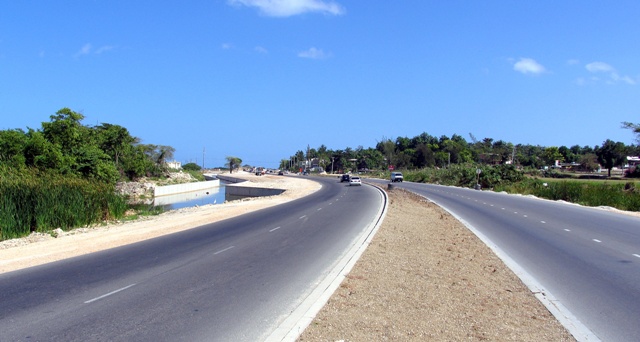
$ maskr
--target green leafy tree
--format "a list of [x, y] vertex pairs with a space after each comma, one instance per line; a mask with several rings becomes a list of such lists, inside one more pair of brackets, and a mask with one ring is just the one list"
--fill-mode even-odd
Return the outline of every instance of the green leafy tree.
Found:
[[625, 147], [623, 143], [619, 142], [614, 142], [608, 138], [603, 144], [602, 147], [596, 147], [595, 152], [601, 165], [605, 167], [608, 171], [608, 176], [611, 177], [611, 171], [616, 165], [620, 165], [624, 162], [625, 158]]
[[100, 125], [95, 127], [95, 132], [97, 143], [102, 150], [113, 159], [116, 166], [120, 166], [120, 160], [126, 153], [132, 153], [132, 146], [140, 141], [140, 140], [130, 135], [129, 131], [124, 127], [118, 125], [114, 125], [106, 123]]
[[202, 168], [198, 165], [196, 163], [190, 162], [192, 163], [188, 163], [182, 166], [182, 169], [186, 171], [200, 171]]
[[18, 129], [12, 130], [0, 131], [0, 164], [5, 164], [11, 167], [20, 168], [25, 166], [26, 161], [24, 153], [28, 140], [27, 134], [23, 130]]
[[56, 114], [50, 116], [50, 122], [42, 122], [42, 132], [47, 140], [53, 144], [60, 146], [62, 152], [70, 156], [72, 156], [77, 148], [86, 143], [86, 139], [89, 132], [89, 129], [80, 123], [84, 119], [84, 115], [73, 111], [68, 108], [64, 108], [59, 110]]
[[579, 160], [579, 162], [581, 169], [585, 171], [592, 172], [598, 169], [599, 165], [598, 161], [598, 157], [593, 153], [589, 153], [582, 155]]
[[563, 161], [563, 156], [560, 152], [558, 147], [555, 147], [551, 146], [553, 147], [548, 147], [543, 150], [542, 156], [541, 156], [544, 162], [548, 165], [554, 165], [556, 160]]
[[56, 145], [46, 139], [44, 135], [41, 131], [37, 131], [30, 129], [28, 133], [29, 138], [24, 150], [25, 164], [29, 167], [33, 167], [42, 170], [50, 170], [62, 174], [67, 174], [72, 173], [70, 166], [69, 157], [65, 156], [62, 151], [60, 145]]

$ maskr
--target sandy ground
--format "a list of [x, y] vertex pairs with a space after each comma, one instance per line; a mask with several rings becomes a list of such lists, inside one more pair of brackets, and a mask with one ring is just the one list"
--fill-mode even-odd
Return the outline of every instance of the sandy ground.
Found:
[[[390, 207], [384, 222], [370, 245], [342, 284], [303, 334], [298, 341], [426, 341], [481, 340], [504, 341], [572, 341], [572, 337], [509, 269], [473, 234], [445, 211], [419, 197], [401, 190], [389, 191]], [[252, 180], [245, 185], [287, 189], [282, 195], [179, 210], [133, 222], [113, 223], [104, 226], [80, 229], [54, 237], [43, 234], [35, 234], [27, 238], [0, 242], [0, 273], [118, 246], [186, 229], [295, 199], [317, 190], [319, 185], [302, 177], [256, 176], [242, 173], [237, 175]]]

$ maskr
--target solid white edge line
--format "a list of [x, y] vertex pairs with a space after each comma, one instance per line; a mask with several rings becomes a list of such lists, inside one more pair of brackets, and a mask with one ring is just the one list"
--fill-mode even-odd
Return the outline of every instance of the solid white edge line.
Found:
[[386, 193], [382, 189], [378, 188], [380, 194], [385, 201], [385, 204], [376, 215], [376, 219], [363, 229], [363, 233], [355, 239], [351, 247], [344, 255], [326, 277], [322, 280], [302, 303], [265, 339], [266, 342], [285, 341], [295, 341], [309, 325], [324, 306], [349, 273], [372, 240], [382, 223], [387, 212], [388, 206], [388, 201]]
[[108, 293], [103, 295], [89, 300], [84, 302], [86, 304], [92, 303], [93, 302], [104, 298], [114, 294], [125, 290], [136, 285], [137, 284], [132, 284], [114, 291]]
[[483, 242], [516, 274], [535, 296], [552, 314], [574, 337], [578, 341], [583, 341], [588, 342], [601, 341], [591, 330], [582, 323], [558, 300], [548, 291], [532, 276], [505, 253], [487, 237], [463, 219], [452, 212], [447, 208], [421, 195], [424, 198], [439, 206], [450, 214], [463, 224], [470, 230]]

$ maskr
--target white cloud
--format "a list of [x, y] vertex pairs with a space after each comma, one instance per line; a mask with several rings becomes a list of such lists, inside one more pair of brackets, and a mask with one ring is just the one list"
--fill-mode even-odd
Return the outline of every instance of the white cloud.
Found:
[[79, 51], [74, 54], [74, 57], [77, 58], [84, 55], [88, 55], [92, 53], [95, 54], [101, 54], [105, 52], [113, 50], [116, 47], [106, 45], [94, 50], [92, 44], [88, 43], [84, 45], [83, 45]]
[[298, 57], [304, 58], [317, 59], [321, 59], [328, 58], [330, 55], [324, 52], [323, 50], [315, 48], [316, 47], [312, 47], [307, 50], [303, 51], [302, 51], [298, 53]]
[[100, 54], [104, 52], [107, 52], [112, 50], [116, 47], [106, 45], [108, 46], [103, 46], [99, 48], [95, 51], [95, 54]]
[[255, 51], [263, 54], [267, 54], [268, 52], [269, 51], [265, 48], [261, 46], [256, 46], [254, 49]]
[[341, 15], [345, 13], [344, 7], [334, 2], [329, 2], [321, 0], [228, 0], [228, 3], [232, 5], [252, 7], [258, 8], [261, 13], [268, 16], [279, 17], [287, 17], [302, 14], [308, 12], [318, 12], [330, 15]]
[[570, 65], [579, 65], [580, 63], [580, 61], [576, 59], [571, 59], [567, 61], [567, 64]]
[[628, 76], [621, 76], [614, 72], [610, 75], [612, 79], [612, 80], [616, 82], [622, 82], [626, 83], [630, 85], [634, 85], [637, 84], [637, 81]]
[[534, 60], [530, 58], [522, 58], [514, 64], [514, 70], [520, 72], [524, 74], [540, 74], [546, 71], [545, 67], [540, 64]]
[[[629, 85], [636, 85], [639, 81], [627, 75], [620, 75], [613, 66], [607, 63], [601, 62], [591, 62], [593, 63], [586, 64], [585, 67], [589, 72], [594, 73], [603, 73], [610, 76], [603, 81], [608, 84], [625, 83]], [[591, 78], [595, 81], [599, 81], [599, 78]]]
[[81, 48], [75, 55], [75, 57], [78, 57], [82, 55], [86, 55], [90, 53], [91, 51], [92, 45], [88, 43], [81, 47]]
[[593, 62], [586, 65], [585, 68], [589, 71], [593, 73], [598, 72], [612, 72], [616, 70], [613, 67], [606, 63], [602, 62]]

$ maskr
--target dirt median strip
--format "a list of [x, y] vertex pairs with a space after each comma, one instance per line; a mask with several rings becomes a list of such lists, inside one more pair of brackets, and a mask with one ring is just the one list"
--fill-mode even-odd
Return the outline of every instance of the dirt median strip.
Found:
[[390, 207], [384, 222], [370, 245], [336, 292], [300, 337], [298, 341], [377, 341], [381, 340], [406, 341], [498, 340], [503, 341], [571, 341], [575, 340], [514, 274], [472, 233], [445, 211], [420, 197], [405, 191], [397, 189], [389, 192]]

